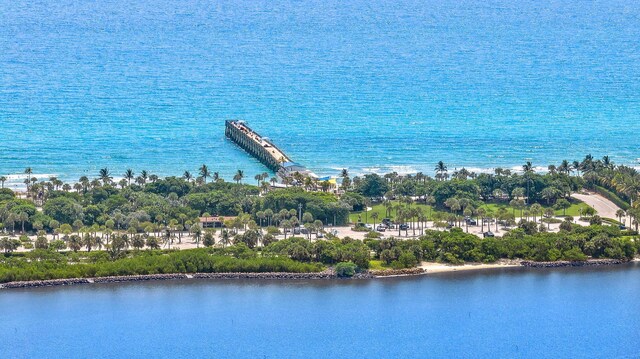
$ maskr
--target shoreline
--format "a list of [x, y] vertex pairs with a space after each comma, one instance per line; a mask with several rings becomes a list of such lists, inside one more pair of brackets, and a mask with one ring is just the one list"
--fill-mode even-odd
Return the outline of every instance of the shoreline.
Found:
[[98, 277], [86, 278], [71, 278], [25, 281], [19, 281], [0, 283], [0, 291], [4, 289], [17, 289], [66, 286], [84, 284], [136, 282], [149, 281], [200, 279], [227, 280], [247, 279], [270, 280], [288, 280], [373, 279], [420, 276], [433, 274], [478, 271], [497, 269], [525, 268], [540, 269], [571, 267], [585, 267], [612, 266], [640, 261], [637, 257], [630, 261], [611, 259], [593, 259], [585, 261], [568, 261], [546, 262], [524, 261], [504, 260], [498, 263], [468, 263], [461, 265], [450, 265], [434, 262], [423, 262], [421, 266], [414, 268], [391, 270], [371, 270], [357, 274], [349, 278], [339, 278], [331, 268], [321, 272], [307, 273], [281, 272], [244, 273], [240, 272], [214, 273], [177, 273]]

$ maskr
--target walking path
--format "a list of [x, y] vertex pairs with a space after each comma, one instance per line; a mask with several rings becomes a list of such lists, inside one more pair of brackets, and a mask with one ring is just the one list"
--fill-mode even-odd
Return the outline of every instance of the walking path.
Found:
[[582, 201], [588, 205], [595, 209], [599, 216], [604, 218], [617, 219], [616, 212], [621, 209], [612, 202], [604, 197], [598, 194], [592, 193], [587, 194], [573, 193], [572, 197]]

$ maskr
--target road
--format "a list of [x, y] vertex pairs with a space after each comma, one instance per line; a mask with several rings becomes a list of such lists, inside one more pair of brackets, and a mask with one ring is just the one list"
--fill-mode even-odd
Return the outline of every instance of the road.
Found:
[[598, 194], [592, 193], [588, 194], [584, 194], [574, 193], [572, 197], [582, 201], [590, 206], [595, 209], [599, 216], [604, 218], [617, 219], [616, 213], [620, 208], [612, 202], [604, 197]]

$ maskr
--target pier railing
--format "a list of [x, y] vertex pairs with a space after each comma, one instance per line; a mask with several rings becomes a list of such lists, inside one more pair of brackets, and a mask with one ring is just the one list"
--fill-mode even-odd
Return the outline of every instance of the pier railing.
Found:
[[275, 145], [252, 130], [244, 124], [234, 120], [227, 120], [225, 123], [225, 135], [239, 146], [252, 155], [268, 168], [275, 172], [280, 169], [282, 160], [289, 162], [288, 157]]

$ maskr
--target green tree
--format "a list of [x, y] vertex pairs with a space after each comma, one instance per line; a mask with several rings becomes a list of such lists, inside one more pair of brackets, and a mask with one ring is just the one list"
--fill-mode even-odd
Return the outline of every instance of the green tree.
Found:
[[131, 184], [131, 180], [135, 178], [135, 175], [133, 170], [131, 169], [127, 169], [124, 174], [124, 179], [126, 179], [128, 183], [129, 187]]
[[237, 171], [233, 178], [234, 181], [239, 184], [242, 180], [244, 177], [244, 172], [241, 170], [237, 170]]
[[571, 203], [567, 200], [563, 198], [557, 201], [554, 207], [559, 210], [563, 210], [563, 216], [566, 216], [566, 209], [570, 208], [571, 207]]
[[204, 164], [200, 167], [199, 172], [200, 176], [202, 177], [205, 184], [208, 177], [211, 177], [211, 173], [208, 167]]
[[99, 178], [103, 183], [105, 186], [109, 184], [111, 181], [113, 177], [110, 175], [110, 171], [106, 168], [103, 168], [99, 170]]
[[442, 181], [446, 180], [448, 176], [447, 173], [448, 169], [444, 162], [443, 161], [439, 161], [435, 167], [436, 177], [437, 180]]
[[384, 195], [389, 189], [388, 185], [384, 178], [376, 174], [366, 174], [357, 186], [356, 191], [367, 197], [380, 197]]

